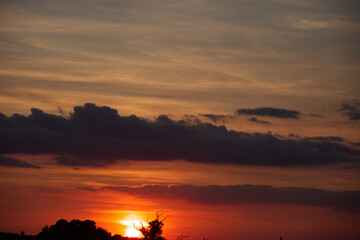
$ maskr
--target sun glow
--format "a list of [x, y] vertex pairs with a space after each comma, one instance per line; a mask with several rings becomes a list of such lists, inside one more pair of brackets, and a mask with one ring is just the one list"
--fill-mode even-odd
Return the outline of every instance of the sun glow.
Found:
[[145, 221], [138, 220], [132, 219], [134, 220], [125, 219], [124, 220], [120, 220], [119, 223], [125, 226], [127, 226], [124, 236], [127, 237], [132, 237], [137, 238], [142, 237], [142, 235], [140, 231], [136, 229], [141, 229], [139, 228], [148, 226], [148, 223]]
[[124, 236], [127, 237], [131, 237], [138, 238], [142, 236], [141, 232], [133, 227], [130, 227], [126, 229], [126, 232]]

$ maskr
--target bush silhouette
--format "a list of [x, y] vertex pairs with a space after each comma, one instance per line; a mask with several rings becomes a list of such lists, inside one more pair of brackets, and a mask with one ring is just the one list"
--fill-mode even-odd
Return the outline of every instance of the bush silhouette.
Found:
[[146, 227], [143, 226], [139, 229], [138, 229], [143, 235], [145, 240], [167, 240], [161, 236], [163, 232], [162, 227], [163, 229], [164, 223], [163, 223], [167, 217], [160, 219], [163, 214], [164, 213], [157, 213], [156, 218], [155, 220], [148, 222], [148, 226]]

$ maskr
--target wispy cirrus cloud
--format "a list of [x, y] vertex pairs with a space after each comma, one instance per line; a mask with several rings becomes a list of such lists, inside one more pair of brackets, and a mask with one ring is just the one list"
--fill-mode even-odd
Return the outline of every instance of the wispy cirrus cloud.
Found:
[[292, 24], [296, 28], [307, 30], [327, 30], [348, 31], [360, 31], [360, 22], [352, 21], [337, 19], [329, 19], [325, 20], [317, 19], [319, 20], [313, 19], [299, 19]]
[[[353, 23], [358, 24], [358, 3], [354, 1], [286, 1], [233, 1], [227, 2], [210, 0], [173, 2], [165, 4], [161, 1], [120, 1], [106, 0], [100, 5], [94, 1], [78, 1], [74, 3], [55, 0], [50, 3], [39, 0], [30, 1], [2, 1], [0, 10], [4, 20], [0, 30], [3, 36], [0, 40], [3, 44], [0, 50], [2, 68], [0, 81], [3, 106], [7, 113], [13, 112], [7, 106], [12, 104], [23, 113], [28, 109], [29, 99], [42, 105], [47, 110], [58, 104], [70, 109], [73, 102], [86, 102], [90, 93], [93, 101], [108, 104], [125, 100], [133, 103], [141, 112], [155, 110], [160, 104], [162, 108], [173, 109], [173, 105], [198, 106], [191, 114], [221, 111], [235, 109], [239, 102], [261, 106], [270, 101], [280, 104], [286, 101], [289, 106], [309, 106], [309, 112], [316, 111], [316, 107], [309, 104], [313, 101], [323, 104], [337, 102], [345, 96], [357, 96], [358, 56], [357, 48], [358, 31], [347, 31], [345, 36], [336, 31], [326, 31], [336, 25], [336, 30], [345, 29]], [[148, 105], [144, 105], [142, 100], [135, 104], [136, 98], [145, 98]], [[64, 97], [71, 90], [72, 95]], [[347, 84], [337, 84], [341, 80]], [[324, 61], [328, 67], [324, 70]], [[340, 88], [343, 94], [337, 94]], [[251, 15], [247, 9], [252, 9]]]

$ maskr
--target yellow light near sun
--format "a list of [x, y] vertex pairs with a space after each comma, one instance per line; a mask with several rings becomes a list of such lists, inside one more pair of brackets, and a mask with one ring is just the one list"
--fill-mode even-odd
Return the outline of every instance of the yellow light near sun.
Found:
[[127, 220], [120, 220], [119, 223], [125, 226], [131, 227], [140, 228], [143, 226], [145, 227], [149, 225], [148, 224], [146, 221], [136, 220], [129, 220], [125, 219]]
[[136, 229], [140, 229], [143, 225], [144, 227], [148, 226], [148, 223], [145, 221], [138, 220], [132, 219], [134, 220], [123, 219], [125, 220], [120, 220], [119, 223], [123, 225], [128, 227], [125, 232], [124, 236], [127, 237], [134, 237], [138, 238], [143, 236], [142, 235], [141, 232]]
[[142, 236], [141, 232], [132, 227], [130, 227], [126, 229], [126, 232], [124, 236], [127, 237], [131, 237], [138, 238]]

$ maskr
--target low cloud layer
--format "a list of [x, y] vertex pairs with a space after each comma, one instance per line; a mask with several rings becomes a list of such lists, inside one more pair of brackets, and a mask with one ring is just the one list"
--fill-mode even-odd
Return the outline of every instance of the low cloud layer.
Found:
[[209, 119], [215, 123], [223, 123], [227, 120], [230, 119], [234, 119], [235, 117], [231, 115], [212, 114], [200, 114], [198, 115], [206, 118]]
[[254, 117], [253, 117], [249, 119], [248, 120], [248, 121], [261, 124], [270, 125], [271, 123], [272, 122], [261, 120], [262, 119], [258, 119]]
[[295, 119], [299, 118], [300, 112], [294, 110], [290, 110], [279, 108], [265, 107], [261, 107], [263, 108], [246, 109], [244, 108], [236, 110], [235, 114], [236, 113], [238, 115], [248, 115], [265, 116], [279, 118], [288, 118]]
[[191, 162], [196, 162], [222, 164], [228, 163], [242, 165], [285, 166], [323, 164], [332, 164], [346, 162], [359, 162], [359, 150], [350, 147], [340, 142], [317, 139], [298, 138], [294, 139], [281, 139], [270, 133], [266, 134], [229, 131], [223, 126], [218, 126], [208, 123], [190, 123], [184, 120], [176, 121], [165, 115], [161, 115], [154, 121], [149, 121], [133, 115], [124, 117], [119, 115], [116, 110], [106, 106], [101, 107], [88, 103], [83, 106], [76, 106], [69, 118], [46, 113], [38, 109], [32, 109], [29, 116], [15, 114], [9, 117], [0, 113], [0, 154], [12, 154], [16, 153], [31, 154], [51, 154], [59, 156], [55, 159], [58, 164], [72, 166], [104, 166], [113, 163], [118, 160], [140, 160], [163, 161], [181, 159]]
[[360, 103], [356, 102], [356, 103], [352, 105], [343, 103], [342, 106], [338, 111], [342, 112], [345, 117], [346, 115], [349, 119], [350, 120], [360, 120], [360, 111], [358, 107], [360, 107]]
[[269, 186], [259, 185], [244, 185], [222, 186], [215, 185], [205, 186], [179, 185], [172, 185], [168, 186], [160, 185], [145, 185], [140, 187], [118, 186], [110, 186], [101, 188], [104, 190], [108, 190], [124, 192], [135, 196], [153, 199], [159, 198], [164, 199], [185, 200], [192, 203], [211, 205], [222, 205], [251, 204], [255, 203], [266, 204], [288, 204], [331, 207], [332, 209], [351, 211], [359, 213], [360, 207], [360, 191], [328, 191], [310, 188], [288, 187], [277, 188]]
[[24, 161], [8, 157], [2, 156], [0, 156], [0, 166], [4, 167], [19, 168], [33, 168], [38, 169], [42, 167], [38, 166], [28, 163]]
[[340, 142], [344, 142], [345, 140], [344, 138], [336, 136], [317, 136], [313, 137], [309, 137], [303, 138], [307, 140], [318, 141], [329, 141]]

